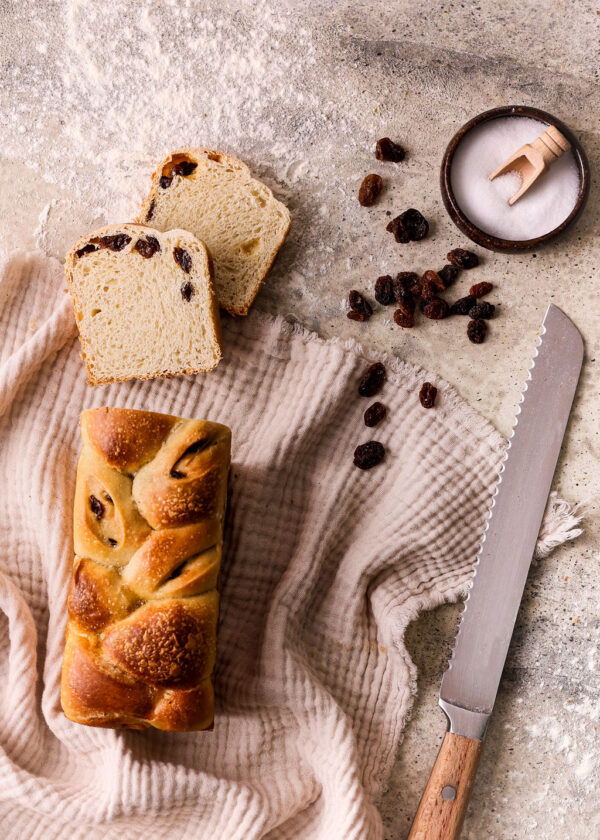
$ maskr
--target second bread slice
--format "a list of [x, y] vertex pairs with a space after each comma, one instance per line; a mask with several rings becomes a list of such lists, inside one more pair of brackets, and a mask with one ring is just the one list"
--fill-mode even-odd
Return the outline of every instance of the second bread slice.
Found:
[[142, 225], [124, 224], [102, 228], [89, 234], [76, 243], [67, 256], [65, 268], [67, 284], [73, 300], [76, 320], [89, 381], [93, 385], [122, 381], [134, 378], [143, 379], [196, 373], [214, 368], [221, 357], [219, 311], [213, 287], [211, 258], [203, 242], [187, 231], [174, 230], [164, 233]]
[[190, 148], [175, 151], [161, 162], [152, 176], [152, 187], [138, 221], [152, 225], [160, 230], [183, 228], [189, 230], [207, 244], [215, 263], [215, 286], [220, 305], [234, 315], [246, 315], [288, 233], [290, 225], [290, 213], [265, 184], [253, 178], [248, 167], [236, 158], [214, 150]]

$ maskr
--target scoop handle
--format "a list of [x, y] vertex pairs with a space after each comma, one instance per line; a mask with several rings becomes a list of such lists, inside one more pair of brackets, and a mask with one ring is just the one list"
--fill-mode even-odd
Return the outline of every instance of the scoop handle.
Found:
[[421, 800], [409, 835], [408, 840], [458, 840], [460, 834], [471, 793], [483, 745], [481, 741], [447, 732], [443, 741]]
[[531, 145], [540, 152], [546, 165], [549, 166], [565, 152], [571, 149], [571, 144], [555, 126], [549, 126]]

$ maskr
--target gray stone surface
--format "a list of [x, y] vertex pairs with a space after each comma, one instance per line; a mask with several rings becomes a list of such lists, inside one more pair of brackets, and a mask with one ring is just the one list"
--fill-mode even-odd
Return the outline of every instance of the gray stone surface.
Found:
[[[600, 328], [597, 168], [599, 164], [598, 51], [600, 17], [589, 3], [485, 0], [476, 3], [356, 2], [184, 3], [26, 0], [0, 4], [2, 86], [0, 92], [0, 249], [37, 246], [60, 259], [74, 238], [96, 224], [132, 218], [145, 192], [154, 161], [175, 145], [209, 145], [239, 154], [269, 183], [294, 212], [293, 231], [257, 303], [263, 309], [284, 314], [325, 335], [351, 336], [421, 366], [446, 379], [505, 434], [509, 429], [543, 312], [550, 301], [562, 307], [580, 327], [587, 345], [586, 363], [556, 478], [556, 487], [567, 499], [587, 501], [586, 534], [532, 569], [464, 831], [465, 839], [600, 837], [600, 705], [598, 501], [600, 486], [599, 396], [595, 362]], [[449, 247], [468, 245], [445, 214], [438, 190], [438, 169], [445, 145], [459, 126], [477, 112], [503, 104], [531, 104], [556, 114], [580, 136], [592, 166], [593, 186], [586, 212], [565, 236], [533, 254], [510, 257], [481, 251], [483, 267], [458, 281], [457, 294], [468, 288], [472, 279], [493, 281], [500, 312], [483, 347], [466, 342], [462, 322], [426, 323], [412, 331], [397, 329], [387, 313], [378, 313], [366, 327], [346, 320], [343, 301], [350, 287], [370, 291], [378, 274], [439, 267]], [[435, 701], [459, 609], [446, 607], [422, 618], [409, 629], [409, 646], [420, 673], [417, 700], [382, 807], [388, 838], [404, 838], [445, 727]], [[432, 235], [422, 243], [398, 247], [384, 230], [387, 210], [394, 212], [418, 206], [432, 222]], [[399, 166], [378, 164], [372, 156], [373, 141], [384, 134], [403, 141], [410, 153]], [[356, 204], [357, 185], [367, 172], [381, 172], [387, 185], [377, 206], [367, 211]]]

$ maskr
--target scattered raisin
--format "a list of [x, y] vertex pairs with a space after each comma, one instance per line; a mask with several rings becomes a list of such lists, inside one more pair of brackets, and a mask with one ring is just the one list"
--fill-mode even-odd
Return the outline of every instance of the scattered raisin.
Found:
[[400, 216], [398, 216], [391, 220], [386, 226], [386, 231], [391, 232], [394, 236], [396, 242], [405, 244], [409, 242], [411, 238]]
[[113, 251], [120, 251], [124, 249], [131, 240], [131, 237], [124, 233], [121, 234], [109, 235], [101, 237], [99, 241], [100, 248], [107, 248]]
[[[413, 288], [413, 292], [419, 296], [422, 301], [428, 302], [437, 297], [439, 290], [430, 279], [421, 279], [417, 286]], [[418, 293], [414, 291], [416, 287], [418, 289]]]
[[475, 319], [489, 319], [493, 317], [495, 309], [495, 305], [485, 301], [481, 301], [472, 307], [469, 313], [470, 318]]
[[353, 320], [366, 320], [373, 314], [373, 310], [369, 302], [365, 299], [361, 293], [355, 290], [351, 290], [349, 294], [349, 304], [352, 311], [360, 315], [364, 315], [364, 318], [358, 319], [354, 318]]
[[179, 247], [175, 247], [173, 254], [175, 262], [180, 266], [185, 273], [189, 273], [191, 269], [192, 265], [192, 261], [190, 256], [188, 252], [183, 249]]
[[431, 283], [438, 291], [445, 291], [446, 285], [444, 281], [438, 273], [432, 270], [429, 270], [424, 273], [422, 277], [422, 281]]
[[156, 252], [161, 250], [158, 239], [154, 236], [148, 235], [146, 239], [139, 239], [136, 243], [134, 247], [143, 258], [151, 258]]
[[413, 316], [415, 309], [415, 301], [412, 295], [408, 294], [405, 298], [397, 302], [398, 310], [403, 313], [408, 317]]
[[425, 382], [422, 387], [419, 394], [419, 398], [422, 406], [427, 409], [432, 408], [434, 405], [437, 394], [437, 388], [429, 382]]
[[474, 253], [460, 248], [456, 248], [448, 253], [447, 256], [448, 261], [455, 266], [465, 269], [470, 269], [476, 267], [479, 263], [478, 256]]
[[347, 318], [355, 321], [362, 322], [367, 321], [370, 316], [365, 312], [358, 312], [354, 310], [347, 311]]
[[394, 280], [393, 285], [394, 297], [397, 302], [405, 299], [407, 295], [412, 295], [412, 288], [419, 279], [419, 276], [413, 272], [399, 272]]
[[457, 266], [450, 264], [446, 264], [437, 272], [444, 282], [447, 288], [455, 281], [458, 276], [460, 270]]
[[197, 167], [198, 164], [196, 162], [188, 161], [184, 160], [176, 164], [172, 167], [171, 172], [172, 176], [177, 175], [186, 177], [190, 175]]
[[384, 137], [377, 141], [375, 153], [377, 160], [389, 162], [399, 162], [403, 160], [406, 153], [404, 148], [400, 145], [394, 142], [389, 137]]
[[363, 206], [370, 207], [375, 203], [383, 187], [383, 180], [378, 174], [368, 174], [363, 180], [359, 189], [358, 197], [359, 203]]
[[181, 287], [181, 292], [182, 296], [185, 301], [189, 302], [191, 298], [195, 291], [193, 285], [190, 281], [186, 281]]
[[89, 243], [84, 246], [76, 251], [76, 255], [79, 259], [86, 254], [93, 252], [98, 250], [99, 246], [97, 244]]
[[173, 468], [170, 472], [170, 476], [175, 479], [181, 479], [185, 477], [185, 474]]
[[146, 221], [147, 221], [151, 220], [154, 214], [155, 204], [155, 199], [152, 199], [146, 216]]
[[412, 328], [414, 325], [414, 314], [408, 313], [401, 309], [397, 309], [394, 313], [394, 320], [396, 324], [402, 327], [407, 328]]
[[370, 441], [355, 448], [354, 457], [354, 464], [361, 469], [367, 470], [379, 464], [385, 458], [385, 450], [382, 444], [376, 441]]
[[475, 298], [471, 296], [466, 296], [455, 301], [450, 307], [450, 314], [463, 315], [468, 315], [470, 311], [476, 302]]
[[484, 342], [487, 331], [487, 326], [484, 320], [480, 319], [470, 320], [467, 327], [467, 334], [469, 339], [472, 343], [479, 344]]
[[428, 318], [434, 320], [439, 320], [445, 318], [448, 313], [448, 304], [440, 298], [435, 298], [426, 304], [423, 310], [423, 314]]
[[108, 538], [108, 541], [111, 546], [114, 547], [117, 545], [117, 540], [116, 540], [112, 538]]
[[377, 278], [375, 285], [375, 300], [382, 305], [387, 306], [394, 303], [394, 299], [393, 281], [391, 275], [385, 275]]
[[406, 243], [410, 241], [418, 241], [424, 238], [427, 234], [429, 230], [429, 224], [419, 211], [413, 208], [409, 208], [388, 223], [385, 229], [393, 234], [396, 241], [402, 243]]
[[363, 374], [359, 383], [358, 392], [360, 396], [367, 397], [372, 397], [380, 391], [386, 378], [386, 372], [384, 366], [380, 361], [369, 366]]
[[380, 402], [376, 402], [369, 406], [364, 413], [364, 422], [367, 427], [373, 427], [380, 423], [386, 416], [387, 410], [385, 406]]
[[89, 500], [90, 508], [93, 514], [95, 515], [97, 520], [100, 521], [104, 514], [105, 509], [103, 504], [95, 495], [90, 495]]
[[171, 177], [166, 176], [162, 175], [164, 176], [161, 176], [159, 182], [160, 186], [162, 189], [166, 189], [171, 185], [172, 179]]
[[469, 292], [470, 296], [478, 299], [486, 295], [493, 290], [493, 284], [485, 281], [479, 283], [472, 286]]

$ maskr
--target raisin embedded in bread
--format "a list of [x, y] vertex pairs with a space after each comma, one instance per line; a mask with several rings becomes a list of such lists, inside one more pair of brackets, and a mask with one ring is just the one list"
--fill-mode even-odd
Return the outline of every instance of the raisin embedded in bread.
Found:
[[68, 598], [68, 621], [61, 687], [62, 708], [70, 721], [95, 726], [187, 730], [211, 728], [214, 712], [212, 673], [215, 660], [218, 601], [217, 583], [221, 557], [231, 435], [226, 425], [119, 408], [100, 408], [82, 412], [81, 423], [83, 446], [77, 472], [74, 518], [74, 563]]
[[248, 167], [236, 158], [215, 150], [188, 148], [173, 152], [163, 160], [153, 174], [150, 193], [143, 206], [138, 221], [162, 230], [181, 228], [189, 230], [207, 244], [215, 263], [215, 286], [220, 305], [234, 315], [246, 315], [287, 235], [290, 225], [290, 213], [263, 183], [253, 178]]
[[221, 356], [219, 311], [213, 285], [211, 257], [204, 244], [188, 231], [175, 229], [165, 233], [138, 224], [124, 224], [97, 229], [77, 242], [67, 256], [65, 268], [67, 284], [73, 300], [76, 320], [89, 381], [94, 385], [122, 381], [133, 378], [143, 379], [197, 373], [215, 368]]

